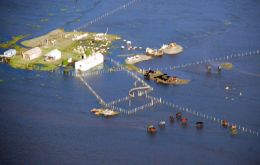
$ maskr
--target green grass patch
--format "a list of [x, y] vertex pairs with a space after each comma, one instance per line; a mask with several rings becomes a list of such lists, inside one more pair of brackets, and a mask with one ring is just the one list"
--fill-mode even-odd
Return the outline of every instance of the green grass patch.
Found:
[[51, 13], [48, 13], [48, 16], [53, 16], [55, 14]]
[[40, 19], [40, 22], [48, 22], [49, 21], [48, 18], [44, 18]]
[[[30, 61], [22, 59], [22, 51], [29, 50], [14, 44], [14, 47], [17, 51], [17, 55], [11, 58], [9, 62], [10, 65], [15, 68], [31, 70], [39, 70], [50, 71], [54, 70], [59, 67], [62, 66], [66, 67], [68, 64], [67, 60], [71, 57], [73, 61], [78, 61], [82, 59], [82, 55], [74, 51], [79, 46], [86, 46], [85, 54], [89, 56], [92, 52], [91, 50], [99, 49], [97, 50], [105, 49], [111, 46], [113, 41], [121, 37], [114, 35], [106, 35], [106, 38], [110, 41], [101, 40], [103, 41], [98, 41], [94, 39], [96, 33], [89, 33], [88, 38], [78, 41], [73, 41], [72, 39], [74, 35], [81, 35], [86, 32], [66, 32], [62, 29], [56, 29], [44, 35], [31, 39], [21, 42], [21, 44], [27, 47], [34, 47], [39, 46], [42, 50], [42, 56], [36, 59]], [[62, 54], [61, 59], [52, 62], [44, 60], [44, 55], [54, 49], [59, 49]], [[45, 44], [47, 39], [50, 41], [55, 40], [55, 44], [53, 46], [49, 41], [49, 44]], [[108, 53], [107, 51], [103, 54]]]
[[0, 48], [6, 49], [10, 48], [14, 48], [17, 47], [16, 43], [21, 40], [29, 36], [29, 34], [25, 35], [23, 35], [13, 36], [12, 39], [6, 42], [0, 44]]

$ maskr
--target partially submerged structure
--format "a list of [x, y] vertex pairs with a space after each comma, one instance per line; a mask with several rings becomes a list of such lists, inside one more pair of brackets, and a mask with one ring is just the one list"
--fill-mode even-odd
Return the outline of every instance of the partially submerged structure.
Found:
[[158, 49], [156, 49], [146, 48], [146, 55], [155, 56], [162, 56], [163, 54], [163, 50], [161, 49], [156, 50]]
[[86, 71], [104, 62], [104, 56], [100, 53], [95, 53], [75, 63], [75, 70], [84, 71]]
[[55, 49], [51, 51], [45, 55], [44, 54], [45, 58], [45, 61], [55, 61], [61, 59], [61, 51], [57, 50], [59, 49]]
[[24, 52], [22, 52], [22, 56], [24, 60], [32, 60], [37, 58], [41, 56], [42, 52], [41, 48], [40, 47], [37, 47], [33, 48]]
[[182, 46], [175, 43], [171, 43], [167, 45], [165, 45], [165, 44], [161, 46], [160, 50], [163, 50], [164, 53], [169, 54], [177, 54], [182, 52], [183, 51], [183, 47]]

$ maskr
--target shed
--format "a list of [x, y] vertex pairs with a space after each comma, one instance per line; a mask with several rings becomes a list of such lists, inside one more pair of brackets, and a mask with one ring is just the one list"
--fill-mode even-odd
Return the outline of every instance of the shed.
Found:
[[75, 70], [86, 71], [104, 62], [104, 56], [100, 53], [95, 53], [87, 57], [82, 60], [76, 62], [75, 65]]
[[42, 52], [41, 48], [40, 47], [37, 47], [33, 48], [29, 50], [27, 50], [27, 51], [22, 53], [23, 59], [28, 60], [32, 60], [37, 58], [41, 56]]
[[4, 57], [8, 57], [9, 58], [15, 55], [16, 55], [16, 50], [14, 49], [10, 49], [4, 52]]
[[45, 55], [45, 61], [55, 61], [60, 59], [61, 57], [61, 51], [57, 50], [59, 49], [55, 49], [49, 52]]

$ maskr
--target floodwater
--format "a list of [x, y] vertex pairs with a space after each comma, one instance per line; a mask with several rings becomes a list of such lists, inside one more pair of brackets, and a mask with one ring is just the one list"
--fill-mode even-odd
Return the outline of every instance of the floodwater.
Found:
[[[185, 128], [181, 127], [179, 123], [169, 124], [168, 119], [169, 115], [178, 111], [165, 106], [157, 106], [130, 116], [122, 115], [109, 119], [95, 117], [88, 110], [99, 106], [95, 98], [77, 78], [54, 73], [18, 70], [13, 69], [4, 64], [0, 64], [0, 164], [260, 164], [259, 155], [260, 151], [259, 136], [240, 131], [237, 136], [231, 136], [228, 131], [215, 122], [189, 114], [184, 114], [189, 119], [189, 125]], [[162, 44], [175, 41], [181, 44], [185, 48], [184, 52], [177, 56], [168, 55], [138, 64], [139, 67], [152, 68], [170, 66], [219, 57], [242, 52], [259, 50], [260, 38], [260, 2], [256, 0], [247, 0], [214, 1], [200, 0], [194, 2], [187, 0], [158, 0], [154, 1], [142, 0], [127, 9], [118, 12], [85, 29], [86, 31], [103, 32], [108, 28], [109, 33], [121, 35], [124, 39], [131, 40], [133, 44], [138, 46], [159, 48]], [[260, 131], [260, 106], [259, 102], [260, 94], [259, 86], [260, 82], [260, 55], [255, 55], [230, 60], [234, 65], [234, 69], [217, 74], [206, 75], [204, 66], [192, 67], [169, 72], [191, 80], [190, 84], [183, 86], [163, 86], [148, 82], [154, 89], [151, 95], [157, 96], [176, 104], [223, 119], [227, 119], [233, 122], [258, 132]], [[52, 1], [11, 0], [0, 1], [1, 25], [0, 38], [1, 42], [9, 40], [13, 35], [29, 34], [33, 37], [43, 34], [58, 27], [62, 27], [68, 30], [72, 30], [94, 18], [128, 2], [124, 0], [78, 0]], [[109, 101], [126, 96], [133, 85], [134, 80], [123, 72], [92, 76], [86, 79], [105, 101]], [[146, 133], [145, 126], [149, 123], [157, 124], [158, 120], [167, 120], [166, 128], [158, 131], [156, 135], [151, 136]], [[117, 55], [131, 53], [116, 48], [124, 44], [120, 41], [115, 43], [114, 48], [110, 56], [123, 63], [124, 58]], [[205, 121], [205, 128], [199, 131], [194, 128], [195, 121]], [[230, 87], [229, 91], [224, 90], [226, 86]], [[136, 102], [141, 103], [142, 99], [138, 98]]]

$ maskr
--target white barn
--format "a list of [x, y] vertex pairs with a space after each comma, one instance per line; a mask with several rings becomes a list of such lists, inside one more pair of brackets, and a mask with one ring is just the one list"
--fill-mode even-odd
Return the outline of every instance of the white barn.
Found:
[[27, 50], [27, 51], [22, 53], [23, 59], [28, 60], [32, 60], [37, 58], [41, 56], [42, 52], [41, 48], [37, 47], [33, 48], [29, 50]]
[[45, 55], [45, 61], [55, 61], [60, 59], [61, 57], [61, 51], [57, 50], [59, 49], [55, 49], [49, 52]]
[[5, 51], [3, 57], [5, 57], [9, 58], [15, 55], [16, 55], [16, 50], [14, 49], [8, 49], [10, 50]]
[[81, 60], [76, 62], [75, 65], [75, 70], [86, 71], [104, 62], [104, 56], [100, 53], [95, 53]]

